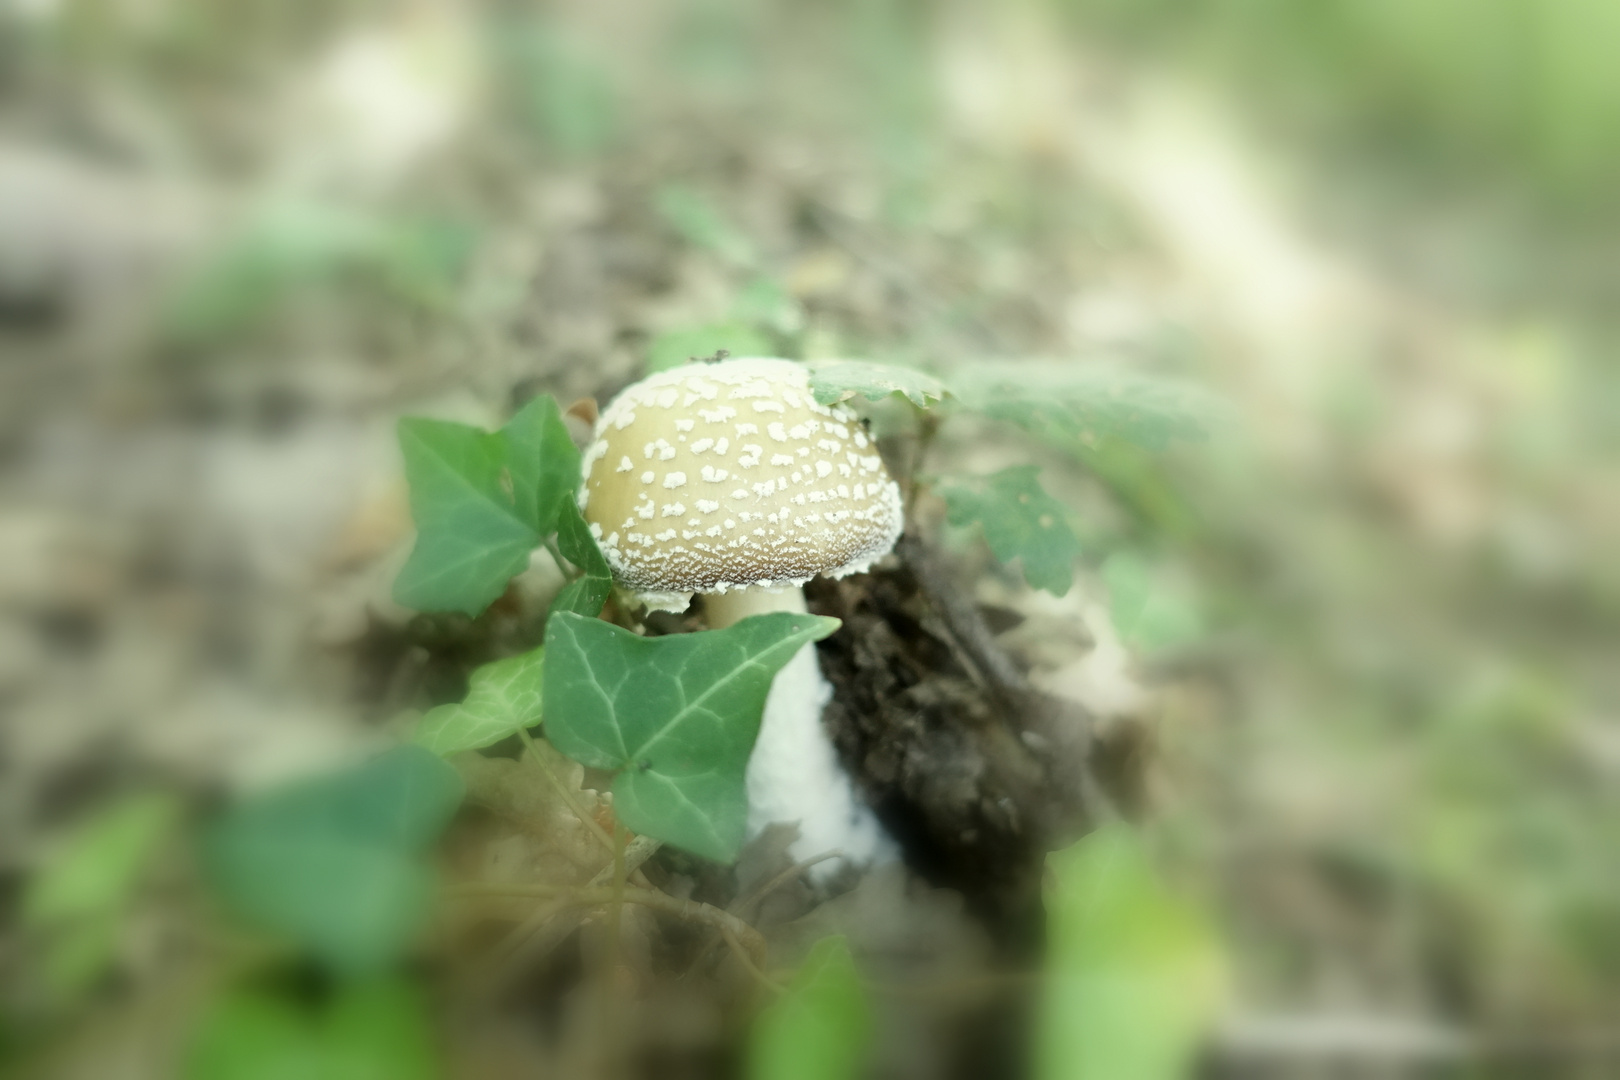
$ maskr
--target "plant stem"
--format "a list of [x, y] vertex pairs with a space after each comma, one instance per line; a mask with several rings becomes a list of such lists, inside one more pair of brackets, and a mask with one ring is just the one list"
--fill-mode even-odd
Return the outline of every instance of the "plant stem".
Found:
[[841, 858], [844, 854], [841, 850], [833, 849], [794, 864], [756, 888], [732, 902], [727, 909], [740, 916], [752, 906], [760, 903], [772, 892], [808, 869], [830, 859]]
[[571, 565], [561, 554], [554, 537], [548, 537], [542, 542], [559, 570], [567, 581], [571, 581], [580, 577], [583, 572]]
[[511, 896], [555, 899], [556, 903], [541, 909], [549, 916], [566, 907], [601, 907], [623, 902], [647, 907], [716, 928], [746, 963], [750, 973], [764, 984], [779, 990], [779, 986], [764, 973], [762, 965], [766, 952], [765, 940], [752, 926], [726, 911], [701, 902], [679, 899], [655, 890], [630, 887], [571, 889], [564, 887], [510, 883], [472, 883], [450, 889], [451, 894], [470, 897], [491, 896]]

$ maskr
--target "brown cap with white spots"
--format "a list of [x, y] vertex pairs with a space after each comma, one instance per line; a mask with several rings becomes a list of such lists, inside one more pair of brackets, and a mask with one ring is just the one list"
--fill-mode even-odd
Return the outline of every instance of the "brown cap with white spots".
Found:
[[893, 547], [904, 525], [900, 493], [868, 436], [848, 407], [816, 403], [810, 391], [808, 371], [799, 363], [777, 359], [735, 359], [662, 371], [626, 389], [602, 411], [586, 456], [579, 505], [618, 580], [655, 607], [679, 607], [695, 592], [722, 592], [739, 587], [800, 585], [818, 573], [836, 577], [863, 570]]

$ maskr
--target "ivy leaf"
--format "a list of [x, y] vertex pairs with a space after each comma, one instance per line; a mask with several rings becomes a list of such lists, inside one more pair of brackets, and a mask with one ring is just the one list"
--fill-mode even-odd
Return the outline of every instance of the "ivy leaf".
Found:
[[1060, 444], [1078, 440], [1088, 445], [1106, 437], [1118, 438], [1156, 452], [1177, 440], [1204, 441], [1220, 410], [1212, 394], [1174, 380], [1147, 375], [1108, 365], [1050, 363], [981, 364], [952, 375], [959, 400], [988, 416], [1013, 423], [1038, 436]]
[[405, 983], [390, 981], [343, 986], [320, 1006], [263, 991], [235, 991], [214, 1005], [208, 1012], [189, 1049], [183, 1074], [185, 1080], [425, 1080], [441, 1075], [428, 1033], [432, 1025], [420, 993]]
[[427, 913], [433, 880], [421, 854], [448, 822], [462, 799], [463, 784], [455, 770], [423, 747], [401, 746], [347, 772], [295, 783], [233, 807], [204, 837], [203, 862], [209, 880], [225, 902], [250, 925], [294, 939], [330, 968], [346, 973], [379, 970], [394, 959]]
[[491, 434], [459, 423], [418, 418], [402, 419], [399, 429], [418, 540], [395, 584], [394, 597], [401, 605], [423, 611], [460, 611], [475, 617], [504, 591], [509, 580], [526, 566], [530, 552], [555, 528], [558, 511], [577, 489], [581, 461], [551, 397], [541, 397], [525, 406], [504, 429]]
[[462, 703], [437, 706], [424, 716], [415, 733], [414, 742], [442, 756], [492, 745], [523, 728], [532, 727], [540, 722], [544, 659], [543, 647], [529, 652], [481, 666], [473, 672], [467, 697]]
[[836, 935], [816, 942], [786, 993], [764, 1010], [754, 1024], [749, 1046], [749, 1075], [756, 1080], [841, 1080], [860, 1075], [871, 1036], [872, 1022], [867, 998], [845, 939]]
[[582, 571], [582, 576], [571, 582], [562, 589], [551, 605], [550, 612], [567, 611], [593, 618], [600, 613], [612, 589], [611, 570], [574, 501], [570, 498], [561, 507], [557, 531], [558, 547], [562, 555]]
[[819, 403], [827, 405], [848, 400], [858, 395], [875, 401], [897, 393], [921, 408], [927, 408], [940, 403], [946, 396], [955, 396], [940, 380], [928, 374], [905, 367], [853, 361], [836, 361], [814, 364], [811, 375], [812, 394]]
[[995, 557], [1004, 564], [1019, 558], [1025, 579], [1031, 587], [1044, 589], [1056, 596], [1065, 595], [1072, 583], [1072, 561], [1079, 551], [1079, 543], [1065, 518], [1066, 508], [1042, 489], [1037, 479], [1038, 466], [1014, 466], [981, 479], [977, 487], [951, 486], [943, 488], [949, 522], [960, 527], [978, 522]]
[[1111, 823], [1046, 860], [1054, 886], [1047, 898], [1047, 968], [1039, 1010], [1035, 1074], [1038, 1080], [1178, 1080], [1186, 1075], [1198, 1043], [1214, 1020], [1223, 991], [1220, 949], [1213, 931], [1199, 909], [1170, 893], [1159, 881], [1129, 826]]
[[613, 784], [616, 812], [630, 829], [718, 861], [733, 861], [743, 842], [746, 818], [744, 775], [773, 677], [798, 649], [837, 630], [837, 619], [782, 613], [751, 617], [723, 630], [645, 638], [599, 620], [559, 611], [548, 623], [545, 645], [549, 664], [543, 696], [547, 738], [558, 751], [588, 767], [620, 771]]
[[550, 395], [540, 395], [524, 406], [501, 431], [507, 446], [507, 465], [511, 478], [513, 507], [519, 517], [543, 537], [556, 530], [563, 505], [572, 503], [580, 482], [581, 455], [563, 421], [556, 401]]

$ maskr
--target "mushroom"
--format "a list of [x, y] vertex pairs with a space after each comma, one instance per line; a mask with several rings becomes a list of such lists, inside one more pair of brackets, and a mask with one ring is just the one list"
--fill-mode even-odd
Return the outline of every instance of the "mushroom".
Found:
[[[708, 624], [719, 630], [755, 613], [807, 611], [801, 585], [818, 574], [839, 577], [864, 570], [893, 547], [904, 525], [900, 492], [856, 416], [847, 407], [816, 402], [805, 367], [789, 360], [753, 358], [690, 364], [655, 374], [623, 391], [601, 413], [584, 460], [579, 505], [618, 582], [651, 609], [682, 611], [695, 593], [703, 595]], [[750, 836], [774, 822], [797, 823], [800, 836], [788, 849], [797, 860], [835, 848], [860, 863], [893, 854], [893, 845], [855, 790], [820, 722], [832, 692], [808, 644], [775, 676], [747, 773]]]

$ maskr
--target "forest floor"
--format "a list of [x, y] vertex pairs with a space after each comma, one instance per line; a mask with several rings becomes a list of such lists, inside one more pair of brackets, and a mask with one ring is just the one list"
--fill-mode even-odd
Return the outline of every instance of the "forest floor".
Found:
[[[173, 948], [198, 906], [162, 892], [132, 911], [116, 944], [115, 977], [67, 1016], [44, 1008], [17, 908], [28, 878], [83, 815], [155, 783], [200, 807], [388, 746], [427, 707], [461, 697], [473, 666], [535, 643], [551, 578], [531, 570], [505, 604], [474, 622], [416, 617], [389, 596], [413, 537], [393, 426], [405, 414], [497, 425], [534, 394], [605, 402], [657, 356], [721, 342], [796, 357], [866, 356], [948, 373], [975, 362], [1107, 362], [1208, 387], [1229, 409], [1208, 440], [1163, 448], [1057, 445], [960, 409], [943, 426], [921, 471], [948, 478], [1030, 462], [1069, 509], [1082, 547], [1075, 587], [1061, 598], [1033, 590], [928, 502], [914, 519], [1029, 686], [1091, 718], [1120, 801], [1146, 824], [1161, 871], [1219, 924], [1232, 984], [1209, 1064], [1245, 1076], [1305, 1076], [1326, 1060], [1399, 1070], [1481, 1054], [1598, 1068], [1620, 1049], [1600, 1037], [1620, 992], [1617, 701], [1613, 379], [1585, 357], [1595, 333], [1589, 307], [1479, 279], [1503, 233], [1491, 202], [1389, 215], [1311, 143], [1269, 140], [1209, 88], [1073, 43], [1034, 15], [955, 14], [874, 61], [812, 16], [782, 12], [731, 29], [775, 41], [767, 66], [741, 44], [690, 78], [660, 67], [668, 26], [581, 4], [570, 37], [536, 28], [492, 44], [463, 9], [427, 7], [345, 47], [334, 18], [216, 47], [239, 61], [233, 73], [109, 30], [80, 53], [26, 52], [0, 92], [0, 864], [4, 997], [14, 1014], [74, 1034], [53, 1075], [161, 1076], [209, 979]], [[971, 987], [995, 947], [960, 896], [891, 867], [821, 897], [796, 884], [752, 916], [790, 962], [829, 927]], [[738, 1022], [734, 970], [707, 1001], [655, 983], [642, 1034], [670, 1076], [723, 1068]], [[343, 48], [426, 48], [431, 75], [408, 111], [356, 125]], [[578, 1060], [567, 1038], [515, 1027], [508, 1011], [453, 1048], [465, 1072], [493, 1076]], [[993, 1075], [923, 1046], [958, 1014], [930, 1007], [886, 1016], [885, 1076]], [[787, 864], [767, 843], [725, 884], [671, 855], [647, 870], [664, 888], [737, 897]], [[566, 1012], [567, 965], [534, 963], [515, 998]], [[668, 951], [718, 958], [650, 918], [634, 922], [651, 971]], [[450, 862], [511, 857], [512, 838], [471, 822]], [[539, 89], [515, 79], [509, 51], [530, 57]]]

